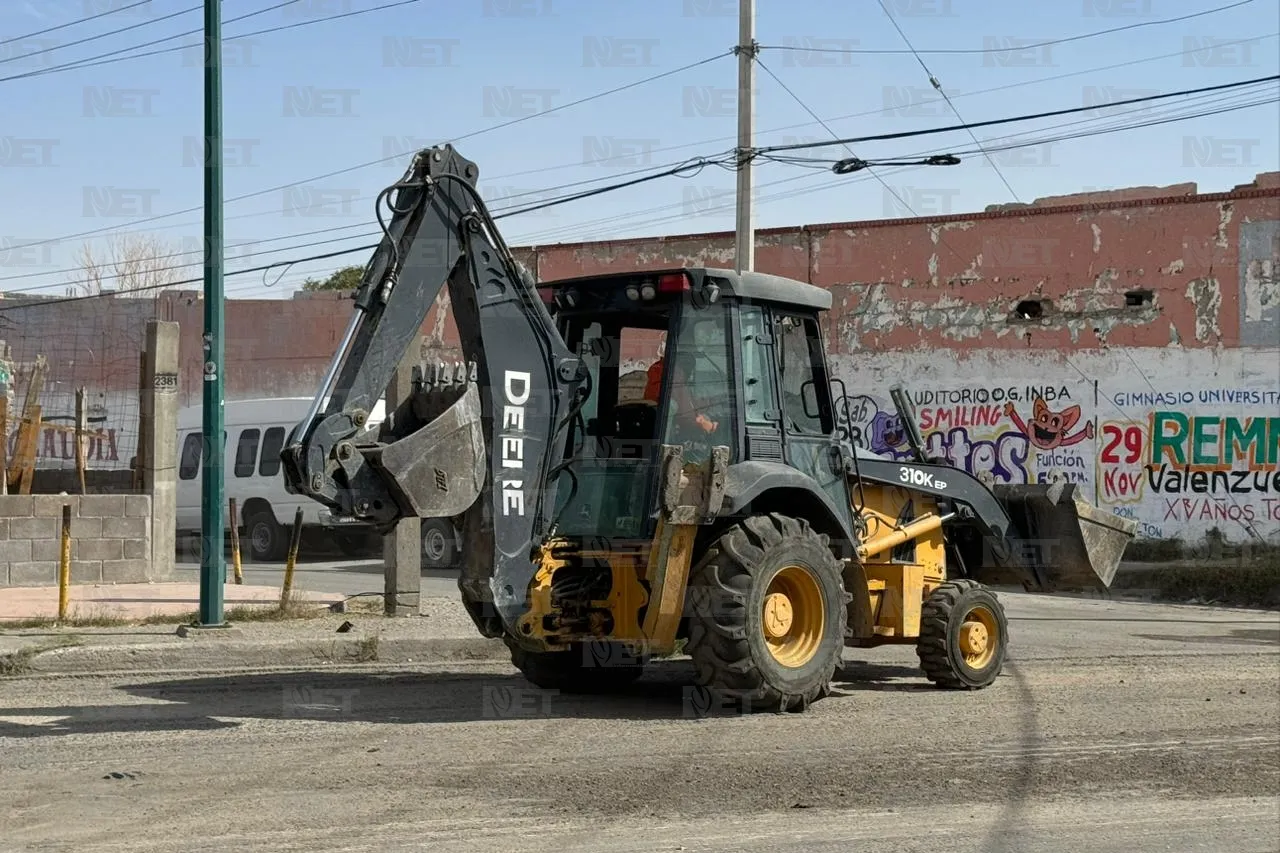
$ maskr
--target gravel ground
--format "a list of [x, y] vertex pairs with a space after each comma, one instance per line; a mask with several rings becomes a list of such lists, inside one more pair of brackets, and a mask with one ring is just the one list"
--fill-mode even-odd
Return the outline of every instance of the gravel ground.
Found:
[[696, 715], [687, 700], [691, 674], [685, 661], [665, 662], [623, 696], [582, 698], [534, 690], [504, 663], [338, 667], [317, 671], [12, 679], [0, 681], [0, 823], [5, 851], [435, 851], [849, 851], [1214, 851], [1236, 853], [1280, 850], [1280, 626], [1276, 614], [1005, 595], [1014, 645], [1005, 675], [986, 691], [963, 693], [936, 690], [921, 677], [909, 647], [850, 652], [835, 695], [802, 714]]

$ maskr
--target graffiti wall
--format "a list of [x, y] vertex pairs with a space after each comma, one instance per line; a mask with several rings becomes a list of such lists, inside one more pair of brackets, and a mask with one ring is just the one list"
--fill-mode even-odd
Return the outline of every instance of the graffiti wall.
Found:
[[927, 452], [992, 483], [1046, 483], [1064, 480], [1080, 484], [1099, 506], [1138, 522], [1140, 538], [1196, 540], [1215, 527], [1231, 542], [1257, 538], [1280, 543], [1280, 350], [1187, 351], [1142, 349], [1086, 355], [984, 353], [957, 359], [956, 355], [896, 353], [838, 357], [835, 371], [849, 389], [839, 428], [858, 445], [880, 454], [903, 458], [908, 452], [906, 433], [890, 399], [889, 387], [902, 382], [915, 409]]

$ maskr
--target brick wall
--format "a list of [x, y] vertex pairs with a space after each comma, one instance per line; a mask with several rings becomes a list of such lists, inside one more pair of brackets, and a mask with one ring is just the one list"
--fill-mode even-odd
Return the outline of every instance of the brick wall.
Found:
[[64, 503], [71, 505], [71, 580], [72, 584], [144, 582], [163, 579], [152, 576], [151, 545], [151, 497], [146, 495], [0, 495], [0, 586], [41, 586], [57, 584], [61, 548], [60, 531]]

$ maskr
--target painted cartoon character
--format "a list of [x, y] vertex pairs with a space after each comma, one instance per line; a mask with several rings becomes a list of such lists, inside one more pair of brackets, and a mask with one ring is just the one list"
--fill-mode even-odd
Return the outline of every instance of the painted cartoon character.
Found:
[[1073, 445], [1087, 438], [1092, 439], [1094, 435], [1094, 426], [1091, 421], [1086, 423], [1084, 429], [1072, 435], [1067, 435], [1081, 418], [1081, 406], [1075, 405], [1056, 413], [1051, 411], [1043, 399], [1037, 398], [1033, 405], [1033, 419], [1029, 424], [1024, 422], [1017, 412], [1013, 403], [1007, 403], [1004, 410], [1007, 415], [1034, 446], [1042, 450], [1052, 450]]
[[881, 411], [874, 416], [869, 427], [870, 437], [869, 448], [873, 453], [882, 454], [891, 454], [900, 448], [906, 445], [906, 435], [899, 415]]

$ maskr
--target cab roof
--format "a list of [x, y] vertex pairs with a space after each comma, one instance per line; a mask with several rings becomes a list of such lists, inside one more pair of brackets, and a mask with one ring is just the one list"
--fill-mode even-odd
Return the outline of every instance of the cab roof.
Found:
[[733, 270], [708, 267], [675, 267], [661, 269], [583, 276], [540, 282], [538, 288], [558, 288], [571, 285], [584, 285], [590, 283], [611, 283], [618, 280], [637, 279], [655, 279], [668, 274], [687, 273], [697, 282], [711, 278], [718, 285], [725, 296], [797, 306], [824, 311], [832, 307], [832, 295], [829, 290], [790, 278], [755, 271], [737, 272]]

